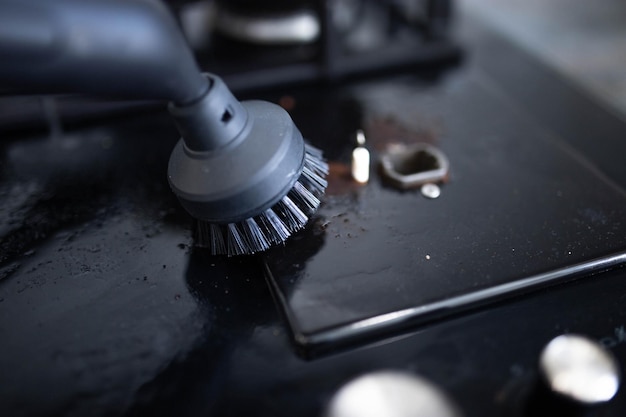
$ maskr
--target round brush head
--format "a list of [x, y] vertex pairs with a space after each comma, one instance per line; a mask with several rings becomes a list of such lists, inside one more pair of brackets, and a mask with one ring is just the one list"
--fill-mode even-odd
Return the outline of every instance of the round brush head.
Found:
[[184, 207], [198, 221], [195, 233], [195, 245], [210, 248], [213, 254], [238, 255], [257, 253], [282, 242], [306, 224], [319, 205], [327, 184], [326, 179], [328, 168], [320, 151], [306, 144], [287, 112], [279, 106], [263, 101], [238, 102], [218, 78], [212, 76], [210, 91], [196, 103], [182, 107], [170, 106], [170, 112], [175, 118], [183, 137], [173, 151], [169, 162], [168, 173], [170, 185]]

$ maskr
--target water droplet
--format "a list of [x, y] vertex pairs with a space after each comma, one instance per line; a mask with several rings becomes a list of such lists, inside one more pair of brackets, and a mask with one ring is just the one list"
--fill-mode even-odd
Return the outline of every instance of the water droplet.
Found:
[[423, 196], [428, 198], [430, 199], [434, 199], [438, 198], [441, 194], [441, 192], [440, 188], [436, 184], [428, 183], [429, 184], [424, 184], [421, 188], [421, 192]]

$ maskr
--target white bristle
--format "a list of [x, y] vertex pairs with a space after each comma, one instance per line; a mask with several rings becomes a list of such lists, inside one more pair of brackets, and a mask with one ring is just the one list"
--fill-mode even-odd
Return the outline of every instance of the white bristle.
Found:
[[303, 228], [321, 203], [320, 199], [328, 184], [325, 178], [328, 173], [328, 165], [323, 159], [321, 151], [309, 145], [305, 145], [305, 155], [304, 166], [300, 177], [289, 192], [284, 196], [271, 208], [252, 218], [236, 223], [220, 224], [198, 221], [195, 237], [195, 245], [201, 247], [210, 247], [212, 255], [225, 255], [232, 256], [257, 253], [266, 250], [272, 245], [283, 243], [294, 233]]
[[311, 156], [320, 161], [320, 163], [325, 164], [323, 157], [323, 154], [321, 150], [315, 147], [308, 144], [305, 144], [305, 150], [306, 156]]
[[327, 182], [325, 178], [312, 171], [305, 166], [302, 177], [299, 181], [312, 193], [315, 195], [320, 196], [323, 194], [327, 186]]
[[317, 174], [320, 175], [327, 175], [328, 173], [328, 166], [325, 162], [321, 162], [318, 160], [309, 156], [308, 155], [305, 161], [306, 162], [305, 167], [309, 168]]
[[249, 218], [245, 220], [245, 235], [250, 246], [254, 248], [255, 252], [258, 251], [262, 251], [267, 249], [271, 246], [268, 241], [264, 235], [261, 229], [257, 224], [254, 219]]
[[325, 178], [328, 173], [322, 170], [318, 167], [313, 164], [305, 163], [303, 170], [304, 174], [319, 182], [320, 185], [325, 186], [328, 184]]
[[227, 225], [228, 235], [228, 240], [227, 238], [228, 246], [228, 255], [238, 255], [245, 254], [247, 249], [248, 245], [244, 238], [239, 231], [236, 224], [231, 223]]
[[287, 227], [274, 211], [273, 209], [268, 209], [260, 216], [263, 220], [266, 226], [267, 234], [272, 242], [272, 243], [276, 244], [284, 242], [290, 235], [289, 229]]
[[224, 240], [224, 236], [219, 225], [213, 224], [209, 224], [210, 228], [209, 229], [212, 254], [217, 254], [225, 252], [228, 249]]
[[306, 213], [311, 214], [315, 212], [320, 203], [319, 199], [298, 181], [295, 185], [290, 195], [292, 195], [292, 199], [297, 202], [300, 207], [304, 206], [307, 210], [306, 209]]
[[279, 215], [290, 231], [292, 233], [296, 232], [308, 221], [308, 217], [288, 195], [282, 198], [280, 202], [276, 204], [275, 209], [276, 213]]

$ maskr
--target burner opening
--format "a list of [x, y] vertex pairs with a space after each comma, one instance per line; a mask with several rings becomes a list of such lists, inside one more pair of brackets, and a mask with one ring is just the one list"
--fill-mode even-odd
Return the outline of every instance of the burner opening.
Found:
[[426, 150], [420, 150], [415, 153], [400, 155], [392, 162], [394, 170], [401, 175], [409, 175], [439, 169], [440, 165], [437, 158]]
[[437, 183], [446, 180], [449, 168], [449, 162], [443, 153], [439, 150], [432, 146], [424, 144], [416, 144], [412, 146], [395, 146], [388, 150], [381, 158], [382, 175], [394, 186], [403, 189], [415, 188], [427, 183]]

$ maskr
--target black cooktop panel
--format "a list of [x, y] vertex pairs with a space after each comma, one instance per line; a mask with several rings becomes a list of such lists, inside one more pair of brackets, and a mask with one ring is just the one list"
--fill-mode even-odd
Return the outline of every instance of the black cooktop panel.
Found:
[[[415, 323], [438, 318], [425, 307], [439, 305], [439, 315], [463, 311], [479, 294], [486, 301], [533, 287], [528, 277], [544, 277], [539, 285], [579, 276], [574, 266], [583, 262], [587, 273], [620, 261], [624, 248], [624, 193], [604, 175], [626, 185], [624, 123], [514, 47], [490, 35], [474, 39], [465, 34], [470, 59], [453, 74], [427, 82], [413, 74], [380, 77], [367, 82], [275, 91], [268, 98], [287, 106], [305, 136], [324, 150], [332, 165], [331, 185], [321, 211], [305, 231], [264, 258], [215, 258], [192, 246], [191, 221], [167, 187], [167, 161], [179, 135], [165, 111], [128, 112], [124, 117], [97, 119], [99, 123], [77, 124], [51, 117], [50, 132], [0, 130], [0, 415], [116, 416], [120, 415], [321, 416], [334, 392], [350, 379], [371, 370], [396, 369], [418, 373], [444, 388], [467, 415], [520, 417], [523, 404], [517, 401], [535, 375], [538, 354], [551, 337], [572, 332], [590, 336], [615, 352], [624, 375], [625, 269], [588, 275], [583, 279], [466, 314], [399, 332], [393, 325], [390, 337], [349, 350], [342, 346], [312, 359], [293, 352], [292, 336], [307, 347], [350, 339], [349, 335], [410, 319]], [[375, 159], [393, 142], [428, 142], [441, 148], [451, 160], [451, 175], [438, 200], [427, 200], [417, 192], [401, 192], [383, 185], [375, 170], [368, 186], [359, 187], [345, 178], [353, 133], [363, 127]], [[623, 416], [626, 392], [621, 390], [602, 415]], [[262, 262], [267, 265], [273, 295], [267, 290]], [[288, 318], [289, 328], [277, 313], [275, 299]], [[509, 292], [488, 292], [504, 285]]]
[[[335, 103], [319, 103], [323, 115], [352, 102], [361, 115], [360, 125], [365, 131], [373, 161], [396, 143], [427, 142], [440, 148], [450, 158], [450, 180], [441, 186], [441, 197], [429, 201], [418, 191], [400, 191], [386, 184], [373, 163], [370, 183], [361, 187], [348, 179], [348, 157], [353, 146], [349, 141], [322, 144], [332, 160], [328, 194], [318, 216], [309, 228], [282, 247], [271, 252], [266, 262], [267, 274], [298, 343], [306, 346], [339, 341], [389, 324], [426, 319], [430, 316], [453, 313], [476, 302], [492, 300], [503, 295], [575, 276], [574, 265], [583, 263], [583, 269], [597, 269], [622, 260], [608, 257], [626, 247], [626, 194], [619, 185], [602, 176], [596, 168], [568, 144], [568, 138], [558, 136], [536, 122], [477, 70], [453, 75], [435, 86], [409, 78], [354, 86], [338, 96]], [[317, 131], [305, 132], [315, 141]]]

